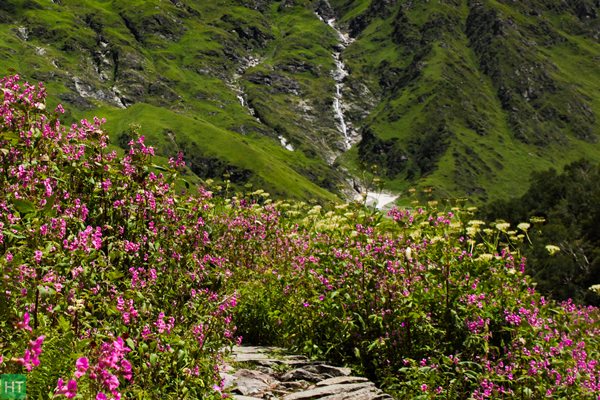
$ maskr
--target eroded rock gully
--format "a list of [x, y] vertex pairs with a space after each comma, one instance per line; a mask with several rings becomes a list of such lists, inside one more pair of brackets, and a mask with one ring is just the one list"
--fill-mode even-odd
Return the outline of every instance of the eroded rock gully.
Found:
[[352, 375], [352, 371], [348, 368], [331, 366], [323, 362], [312, 361], [303, 356], [287, 354], [283, 349], [271, 347], [239, 346], [234, 348], [231, 357], [222, 374], [225, 384], [225, 390], [236, 400], [276, 399], [285, 400], [303, 400], [316, 399], [339, 400], [387, 400], [393, 398], [379, 389], [366, 378]]

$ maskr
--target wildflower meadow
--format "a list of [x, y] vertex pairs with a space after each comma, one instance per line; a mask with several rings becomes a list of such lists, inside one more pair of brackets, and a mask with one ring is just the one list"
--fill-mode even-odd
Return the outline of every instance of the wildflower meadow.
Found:
[[60, 122], [64, 109], [46, 110], [44, 86], [23, 83], [17, 75], [1, 79], [0, 139], [0, 374], [26, 374], [28, 398], [137, 399], [203, 399], [228, 397], [219, 374], [231, 345], [242, 343], [281, 345], [319, 358], [347, 364], [380, 383], [390, 393], [401, 399], [600, 399], [600, 318], [599, 309], [543, 298], [525, 272], [525, 262], [516, 249], [536, 224], [524, 223], [515, 228], [507, 224], [474, 220], [474, 211], [458, 202], [393, 209], [386, 215], [357, 203], [321, 205], [275, 200], [262, 190], [213, 196], [211, 186], [193, 187], [184, 181], [185, 154], [174, 155], [167, 165], [159, 165], [142, 134], [134, 135], [125, 152], [110, 146], [100, 118], [68, 126]]

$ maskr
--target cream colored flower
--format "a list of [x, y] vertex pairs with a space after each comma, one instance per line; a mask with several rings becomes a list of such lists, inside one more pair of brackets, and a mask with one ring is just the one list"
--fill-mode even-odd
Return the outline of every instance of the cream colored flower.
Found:
[[503, 232], [506, 232], [509, 227], [510, 227], [510, 223], [506, 222], [500, 222], [495, 225], [496, 229], [497, 229]]
[[487, 224], [483, 221], [479, 220], [470, 220], [469, 222], [468, 220], [468, 225], [473, 226], [481, 226]]
[[560, 251], [561, 250], [560, 247], [559, 247], [555, 245], [550, 244], [545, 246], [546, 249], [551, 256]]

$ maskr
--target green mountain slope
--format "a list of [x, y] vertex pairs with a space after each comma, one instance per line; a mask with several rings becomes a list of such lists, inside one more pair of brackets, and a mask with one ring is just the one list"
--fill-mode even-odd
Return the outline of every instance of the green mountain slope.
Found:
[[[277, 6], [264, 8], [236, 1], [205, 2], [201, 1], [57, 1], [34, 1], [7, 1], [0, 4], [0, 70], [5, 71], [15, 70], [30, 80], [47, 82], [50, 91], [73, 110], [72, 118], [100, 114], [109, 116], [109, 127], [115, 143], [127, 132], [129, 123], [138, 123], [160, 153], [170, 154], [183, 149], [194, 172], [204, 178], [220, 178], [227, 172], [235, 184], [249, 182], [278, 194], [304, 199], [333, 200], [343, 176], [324, 161], [325, 155], [332, 158], [337, 133], [332, 118], [327, 122], [327, 112], [331, 107], [321, 88], [334, 85], [329, 71], [334, 67], [329, 51], [322, 46], [334, 46], [334, 35], [306, 8], [279, 10]], [[317, 111], [311, 125], [304, 123], [314, 117], [296, 117], [299, 102]], [[313, 43], [320, 34], [330, 37], [330, 41], [316, 47]], [[280, 145], [280, 136], [293, 145], [295, 151], [287, 150]], [[245, 104], [251, 104], [256, 116], [239, 101], [243, 94]], [[261, 60], [252, 68], [247, 68], [254, 60]], [[307, 71], [301, 68], [306, 58]], [[289, 41], [290, 34], [299, 40]], [[241, 90], [247, 86], [248, 95]]]
[[470, 195], [484, 199], [510, 196], [521, 192], [527, 184], [527, 175], [533, 170], [562, 165], [580, 156], [598, 159], [600, 125], [596, 122], [600, 111], [600, 44], [599, 2], [585, 1], [411, 1], [350, 1], [336, 0], [331, 2], [358, 40], [344, 54], [351, 68], [351, 79], [366, 83], [382, 99], [363, 123], [363, 142], [359, 145], [358, 158], [364, 163], [374, 163], [384, 166], [388, 175], [400, 189], [409, 181], [441, 188], [451, 195]]
[[[235, 184], [253, 183], [280, 195], [324, 201], [349, 192], [347, 169], [357, 174], [377, 164], [389, 189], [401, 191], [415, 185], [435, 187], [441, 196], [467, 196], [479, 200], [510, 197], [524, 192], [530, 172], [563, 165], [582, 156], [600, 162], [599, 126], [600, 100], [600, 4], [597, 0], [451, 1], [349, 0], [151, 0], [147, 1], [87, 0], [4, 0], [0, 6], [0, 72], [17, 71], [30, 80], [46, 81], [52, 96], [69, 105], [72, 119], [98, 114], [107, 115], [114, 144], [126, 138], [129, 123], [137, 122], [162, 155], [183, 150], [194, 173], [203, 178], [222, 178], [226, 173]], [[354, 135], [360, 139], [347, 154], [334, 109], [336, 87], [334, 54], [339, 53], [349, 73], [341, 87], [344, 115]], [[340, 46], [339, 34], [325, 22], [331, 18], [355, 39], [346, 47]]]

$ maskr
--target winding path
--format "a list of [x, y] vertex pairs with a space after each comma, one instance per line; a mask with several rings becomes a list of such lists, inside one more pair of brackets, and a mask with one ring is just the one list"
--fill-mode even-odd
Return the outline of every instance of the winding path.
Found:
[[303, 356], [287, 354], [283, 349], [274, 347], [240, 346], [234, 348], [232, 356], [225, 368], [225, 372], [221, 373], [225, 383], [225, 390], [231, 394], [233, 399], [240, 400], [274, 399], [287, 400], [308, 400], [312, 399], [335, 400], [389, 400], [394, 399], [382, 391], [366, 378], [352, 375], [352, 369], [332, 366], [322, 362], [312, 361]]

